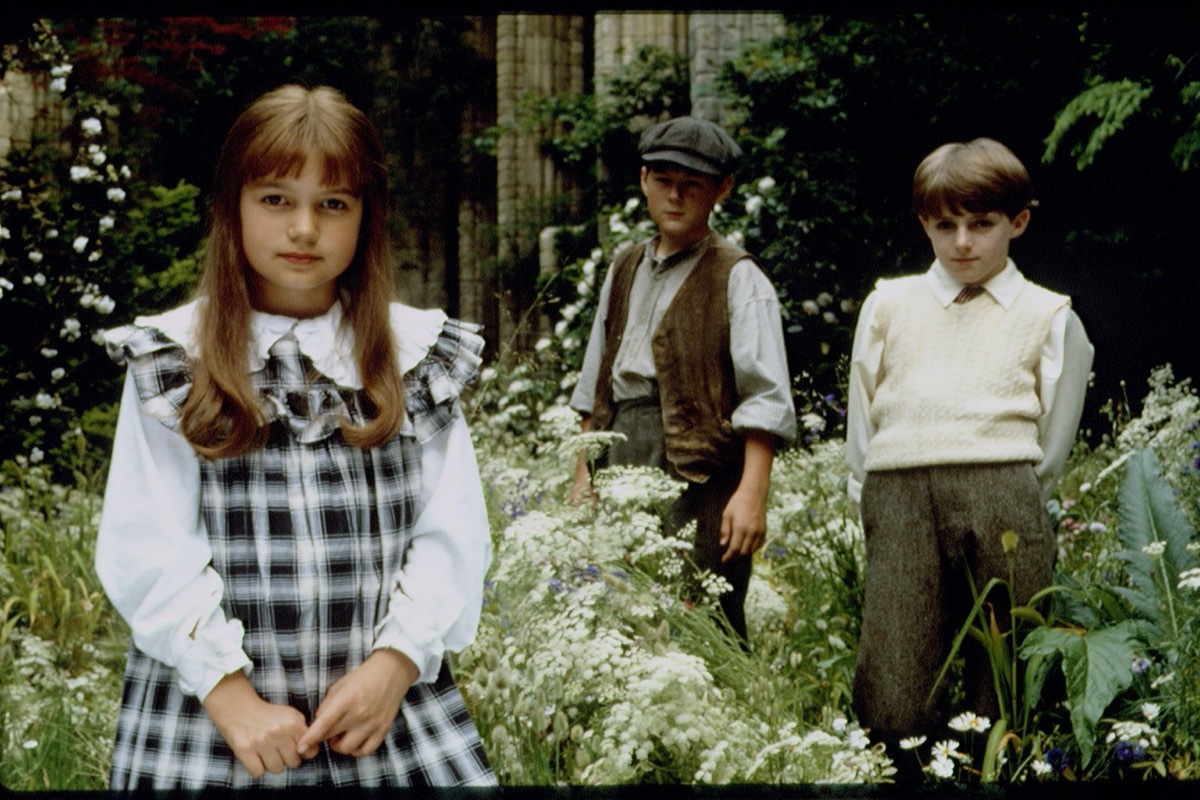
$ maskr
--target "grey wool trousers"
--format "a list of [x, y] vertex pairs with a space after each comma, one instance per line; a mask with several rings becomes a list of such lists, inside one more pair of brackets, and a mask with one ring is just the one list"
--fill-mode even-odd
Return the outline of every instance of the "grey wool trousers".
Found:
[[[945, 682], [934, 691], [935, 681], [974, 602], [970, 583], [980, 592], [994, 576], [1012, 585], [1018, 605], [1052, 583], [1056, 546], [1038, 481], [1029, 463], [945, 465], [867, 473], [860, 506], [868, 556], [862, 626], [854, 680], [853, 706], [862, 727], [869, 728], [873, 739], [892, 745], [902, 737], [921, 734], [938, 736], [945, 721]], [[998, 709], [987, 658], [969, 635], [964, 642], [964, 686], [968, 708], [995, 721]], [[1001, 631], [1009, 630], [1008, 592], [1000, 585], [988, 596]], [[1019, 536], [1014, 552], [1005, 555], [1001, 535], [1011, 530]]]

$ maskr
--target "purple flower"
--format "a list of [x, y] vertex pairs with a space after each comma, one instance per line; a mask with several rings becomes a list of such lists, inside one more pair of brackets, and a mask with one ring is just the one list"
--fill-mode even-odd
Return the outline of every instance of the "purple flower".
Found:
[[1125, 741], [1119, 741], [1115, 747], [1115, 756], [1118, 761], [1123, 763], [1134, 762], [1144, 759], [1146, 754], [1143, 747], [1132, 745]]
[[1147, 658], [1139, 656], [1134, 658], [1131, 664], [1131, 671], [1135, 674], [1143, 674], [1151, 667], [1151, 662]]
[[557, 578], [551, 578], [549, 582], [550, 587], [553, 591], [558, 592], [564, 591], [566, 587], [564, 583]]
[[1070, 758], [1062, 748], [1056, 747], [1049, 750], [1045, 755], [1045, 761], [1056, 774], [1060, 774], [1070, 765]]

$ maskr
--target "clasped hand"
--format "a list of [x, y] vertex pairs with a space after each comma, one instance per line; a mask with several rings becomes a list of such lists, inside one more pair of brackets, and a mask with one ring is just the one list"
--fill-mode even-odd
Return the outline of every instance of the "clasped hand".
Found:
[[357, 757], [371, 754], [381, 745], [397, 716], [403, 698], [418, 675], [417, 667], [408, 657], [394, 650], [380, 649], [372, 653], [363, 663], [334, 683], [318, 707], [311, 724], [307, 724], [302, 713], [289, 706], [269, 702], [260, 697], [242, 672], [228, 674], [205, 698], [204, 705], [217, 728], [240, 762], [256, 780], [266, 772], [279, 773], [317, 755], [320, 743], [325, 742], [336, 752]]

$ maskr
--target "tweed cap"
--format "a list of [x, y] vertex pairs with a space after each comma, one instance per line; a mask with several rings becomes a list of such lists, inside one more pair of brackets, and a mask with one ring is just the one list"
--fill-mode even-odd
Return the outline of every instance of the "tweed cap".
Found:
[[649, 128], [643, 133], [639, 145], [639, 151], [643, 163], [654, 162], [668, 162], [696, 172], [722, 177], [732, 174], [742, 155], [741, 147], [719, 126], [709, 121], [688, 116], [683, 116], [664, 121]]

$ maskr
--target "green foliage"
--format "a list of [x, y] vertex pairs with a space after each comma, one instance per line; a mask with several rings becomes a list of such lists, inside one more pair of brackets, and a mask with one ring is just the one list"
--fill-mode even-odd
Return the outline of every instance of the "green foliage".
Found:
[[1120, 592], [1140, 615], [1155, 626], [1158, 633], [1169, 641], [1177, 641], [1180, 635], [1180, 623], [1174, 605], [1175, 587], [1182, 573], [1197, 566], [1198, 561], [1189, 546], [1195, 538], [1195, 531], [1179, 506], [1172, 488], [1163, 478], [1159, 459], [1152, 449], [1136, 452], [1127, 462], [1120, 495], [1120, 539], [1127, 549], [1118, 555], [1126, 562], [1126, 572], [1132, 587]]
[[174, 187], [152, 186], [145, 197], [129, 211], [125, 223], [112, 241], [113, 261], [126, 269], [121, 281], [133, 289], [127, 304], [142, 313], [165, 310], [186, 300], [198, 280], [203, 248], [198, 188], [181, 181]]
[[0, 476], [0, 597], [5, 598], [0, 614], [0, 783], [10, 790], [85, 789], [97, 790], [105, 788], [128, 632], [105, 598], [91, 565], [94, 555], [95, 527], [100, 507], [99, 476], [80, 473], [74, 485], [55, 484], [46, 465], [31, 465], [24, 458], [5, 464]]
[[1136, 621], [1125, 621], [1112, 626], [1086, 631], [1064, 628], [1041, 628], [1029, 634], [1022, 646], [1021, 655], [1028, 659], [1038, 656], [1060, 658], [1070, 704], [1070, 715], [1073, 732], [1085, 766], [1093, 757], [1098, 723], [1119, 693], [1131, 685], [1133, 677], [1130, 666], [1134, 658], [1143, 649]]
[[1045, 140], [1046, 148], [1042, 159], [1047, 162], [1053, 161], [1067, 134], [1074, 131], [1086, 117], [1099, 117], [1098, 121], [1087, 136], [1086, 142], [1073, 144], [1070, 151], [1075, 160], [1077, 168], [1081, 170], [1090, 165], [1105, 142], [1123, 128], [1127, 120], [1138, 112], [1142, 104], [1153, 92], [1153, 88], [1127, 79], [1097, 84], [1087, 89], [1071, 100], [1056, 117], [1052, 131]]

